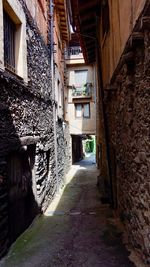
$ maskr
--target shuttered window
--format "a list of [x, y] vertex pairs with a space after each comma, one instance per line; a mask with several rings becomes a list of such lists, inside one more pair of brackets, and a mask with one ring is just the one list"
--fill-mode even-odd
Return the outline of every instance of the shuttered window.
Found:
[[83, 117], [85, 118], [89, 118], [90, 116], [90, 109], [89, 102], [88, 104], [84, 104], [83, 107]]
[[82, 87], [86, 82], [87, 84], [87, 75], [88, 71], [86, 70], [76, 70], [75, 73], [75, 86], [78, 87]]
[[83, 104], [79, 103], [77, 104], [75, 104], [75, 114], [76, 118], [90, 118], [90, 103], [81, 103]]
[[81, 118], [82, 116], [82, 104], [76, 104], [75, 106], [76, 112], [76, 116], [77, 118]]

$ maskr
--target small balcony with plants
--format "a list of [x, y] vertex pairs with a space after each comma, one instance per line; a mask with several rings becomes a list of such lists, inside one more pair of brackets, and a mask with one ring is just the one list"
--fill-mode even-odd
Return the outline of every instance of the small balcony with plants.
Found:
[[92, 96], [92, 91], [93, 87], [92, 83], [86, 83], [83, 85], [79, 85], [81, 86], [76, 85], [75, 87], [73, 84], [72, 89], [72, 98], [91, 98]]

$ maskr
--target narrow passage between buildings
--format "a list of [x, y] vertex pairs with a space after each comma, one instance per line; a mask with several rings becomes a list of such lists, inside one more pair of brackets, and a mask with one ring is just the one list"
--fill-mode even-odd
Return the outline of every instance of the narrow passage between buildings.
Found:
[[121, 238], [121, 234], [115, 225], [115, 221], [112, 210], [106, 205], [101, 204], [100, 197], [96, 184], [97, 180], [97, 170], [94, 163], [94, 159], [92, 156], [87, 159], [81, 161], [77, 164], [73, 165], [67, 177], [67, 185], [63, 192], [59, 202], [57, 204], [57, 196], [46, 212], [46, 214], [37, 218], [30, 227], [15, 243], [10, 250], [10, 251], [0, 264], [1, 267], [57, 267], [59, 266], [64, 267], [68, 266], [77, 267], [83, 266], [88, 267], [130, 267], [135, 266], [130, 261], [128, 257], [128, 253], [122, 243]]

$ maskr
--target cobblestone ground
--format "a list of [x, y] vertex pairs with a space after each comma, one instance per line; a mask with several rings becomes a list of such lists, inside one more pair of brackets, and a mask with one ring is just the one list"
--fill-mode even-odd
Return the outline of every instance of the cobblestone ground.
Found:
[[121, 241], [121, 234], [119, 233], [114, 225], [112, 212], [107, 205], [102, 205], [100, 202], [100, 197], [96, 187], [97, 171], [92, 158], [90, 158], [89, 161], [85, 160], [73, 166], [68, 176], [68, 183], [58, 203], [53, 203], [47, 211], [45, 217], [44, 215], [37, 218], [29, 229], [19, 238], [11, 248], [8, 254], [0, 263], [0, 267], [67, 267], [65, 266], [74, 267], [133, 267], [134, 265], [129, 261], [127, 252]]

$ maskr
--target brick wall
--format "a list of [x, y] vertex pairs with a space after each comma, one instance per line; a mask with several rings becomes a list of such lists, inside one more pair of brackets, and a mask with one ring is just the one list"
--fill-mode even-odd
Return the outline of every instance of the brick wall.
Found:
[[47, 42], [48, 36], [47, 37], [48, 31], [48, 25], [47, 21], [48, 17], [48, 9], [49, 9], [48, 5], [49, 1], [43, 0], [24, 0], [25, 3], [28, 9], [29, 10], [32, 17], [36, 23], [41, 33], [42, 37], [44, 37], [45, 42]]

